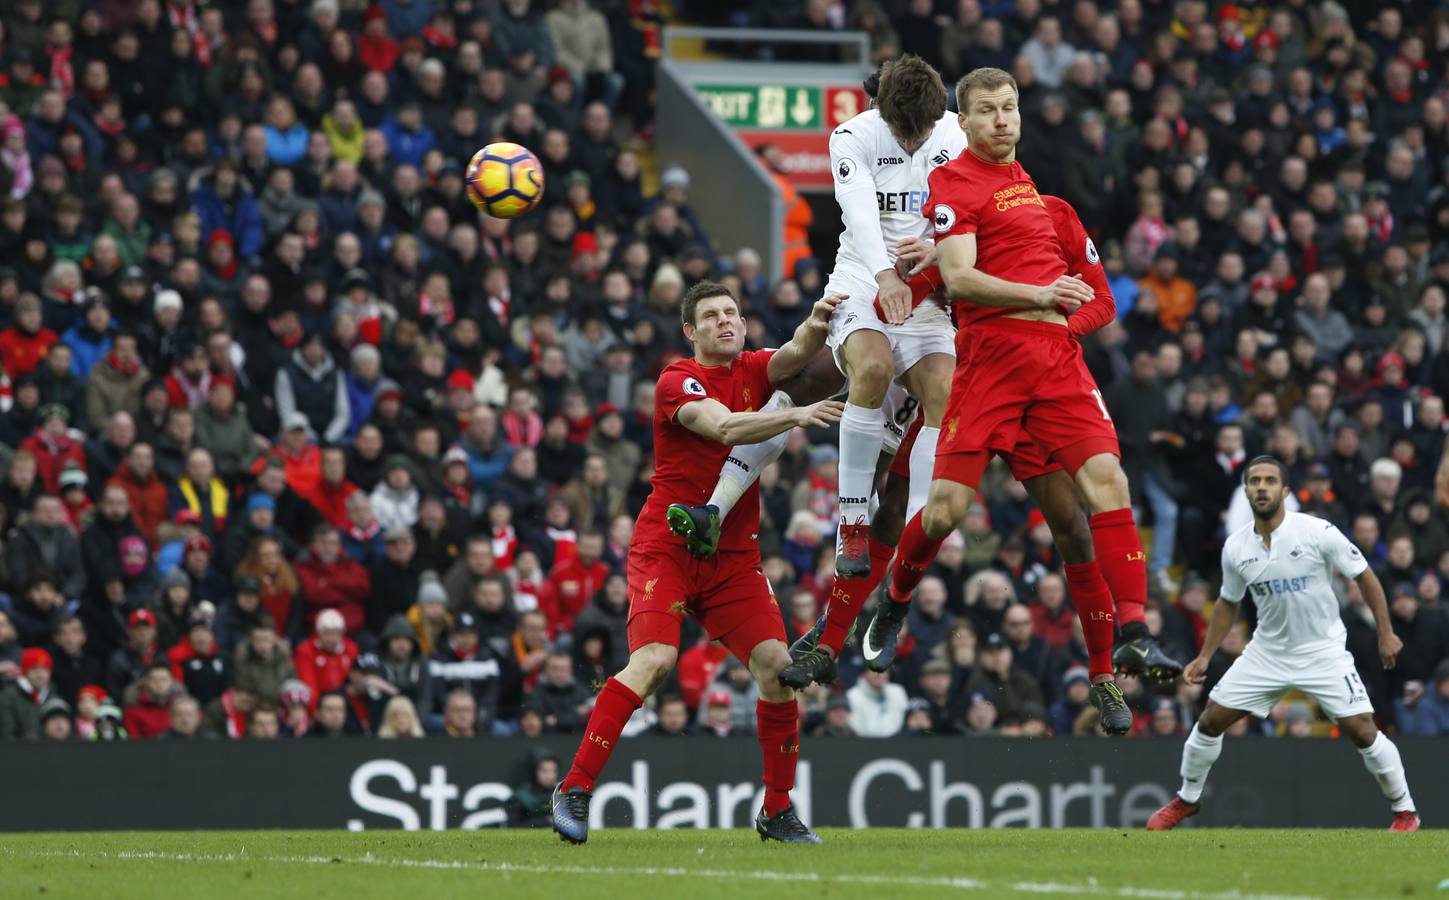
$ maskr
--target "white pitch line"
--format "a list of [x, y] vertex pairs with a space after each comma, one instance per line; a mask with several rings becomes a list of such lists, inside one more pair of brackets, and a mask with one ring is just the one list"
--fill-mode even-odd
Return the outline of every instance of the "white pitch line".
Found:
[[[932, 877], [896, 875], [831, 874], [762, 870], [743, 871], [676, 867], [623, 867], [472, 862], [457, 860], [386, 858], [367, 854], [357, 857], [285, 855], [255, 855], [246, 853], [202, 854], [149, 851], [88, 851], [30, 850], [0, 847], [0, 856], [37, 858], [100, 859], [214, 864], [261, 863], [296, 865], [330, 865], [345, 864], [408, 869], [457, 870], [513, 874], [699, 878], [736, 881], [741, 880], [941, 888], [974, 891], [994, 889], [993, 883], [967, 877]], [[1311, 896], [1229, 892], [1202, 893], [1186, 891], [1132, 887], [1109, 888], [1095, 884], [1019, 881], [1000, 886], [1021, 893], [1070, 894], [1140, 898], [1147, 900], [1320, 900]]]

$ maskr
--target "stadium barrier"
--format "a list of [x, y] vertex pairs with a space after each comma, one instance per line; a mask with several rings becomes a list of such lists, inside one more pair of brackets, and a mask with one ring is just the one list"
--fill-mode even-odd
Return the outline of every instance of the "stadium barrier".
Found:
[[[548, 739], [309, 740], [276, 743], [151, 741], [116, 744], [0, 744], [5, 810], [0, 830], [229, 829], [273, 828], [436, 829], [498, 827], [506, 822], [505, 805], [534, 751], [543, 746], [567, 762], [577, 738]], [[804, 741], [795, 799], [807, 823], [830, 827], [1140, 827], [1177, 786], [1180, 740], [1028, 740], [928, 737], [895, 740], [823, 739]], [[1201, 826], [1314, 827], [1386, 827], [1390, 813], [1376, 786], [1348, 741], [1230, 739], [1209, 783], [1203, 813], [1191, 822]], [[643, 738], [622, 741], [595, 796], [594, 824], [640, 828], [747, 827], [760, 801], [758, 747], [753, 738]], [[1449, 742], [1406, 738], [1400, 745], [1417, 803], [1430, 813], [1449, 808], [1449, 781], [1441, 773]]]

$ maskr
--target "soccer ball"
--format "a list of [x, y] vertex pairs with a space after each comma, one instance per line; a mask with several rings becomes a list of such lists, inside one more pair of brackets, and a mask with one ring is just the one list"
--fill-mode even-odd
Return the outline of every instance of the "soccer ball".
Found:
[[509, 142], [499, 142], [487, 145], [473, 156], [465, 171], [465, 190], [471, 202], [489, 216], [506, 219], [518, 217], [534, 208], [543, 196], [544, 187], [542, 166], [536, 156], [523, 146]]

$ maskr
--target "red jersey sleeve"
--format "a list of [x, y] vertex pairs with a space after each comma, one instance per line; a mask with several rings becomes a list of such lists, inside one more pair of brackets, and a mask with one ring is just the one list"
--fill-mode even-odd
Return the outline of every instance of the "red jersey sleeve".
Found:
[[931, 222], [936, 242], [957, 234], [975, 234], [978, 228], [980, 207], [979, 198], [973, 197], [969, 178], [949, 163], [935, 169], [928, 177], [929, 196], [922, 212]]
[[707, 391], [703, 383], [698, 377], [682, 366], [675, 365], [667, 368], [660, 376], [656, 385], [656, 415], [659, 421], [672, 421], [680, 408], [688, 402], [706, 398]]
[[1097, 250], [1073, 207], [1063, 199], [1045, 195], [1043, 199], [1051, 215], [1067, 266], [1067, 273], [1080, 276], [1094, 291], [1094, 299], [1081, 307], [1068, 318], [1068, 330], [1074, 337], [1089, 334], [1109, 323], [1116, 315], [1115, 303]]

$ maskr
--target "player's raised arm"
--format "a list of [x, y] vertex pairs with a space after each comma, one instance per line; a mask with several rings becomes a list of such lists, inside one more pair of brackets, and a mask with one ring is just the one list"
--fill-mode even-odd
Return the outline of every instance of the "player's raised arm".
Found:
[[732, 412], [723, 404], [711, 398], [702, 398], [681, 406], [674, 416], [677, 422], [702, 437], [731, 446], [763, 441], [796, 427], [826, 427], [840, 420], [844, 407], [840, 401], [827, 400], [808, 406], [768, 412]]
[[889, 323], [900, 323], [910, 315], [910, 293], [891, 261], [880, 223], [880, 209], [869, 149], [859, 135], [845, 125], [833, 132], [829, 142], [835, 196], [842, 212], [842, 221], [849, 233], [858, 253], [879, 286], [882, 305]]
[[1048, 309], [1063, 308], [1069, 313], [1093, 299], [1094, 291], [1077, 275], [1063, 275], [1048, 285], [1040, 286], [1009, 281], [983, 272], [976, 268], [976, 235], [972, 233], [959, 233], [937, 240], [937, 264], [946, 287], [952, 297], [968, 300], [982, 306], [1028, 309]]
[[790, 340], [774, 352], [767, 363], [767, 374], [772, 385], [778, 385], [800, 373], [821, 351], [829, 334], [830, 320], [839, 304], [847, 298], [841, 294], [825, 296], [815, 303], [809, 316], [798, 326]]

